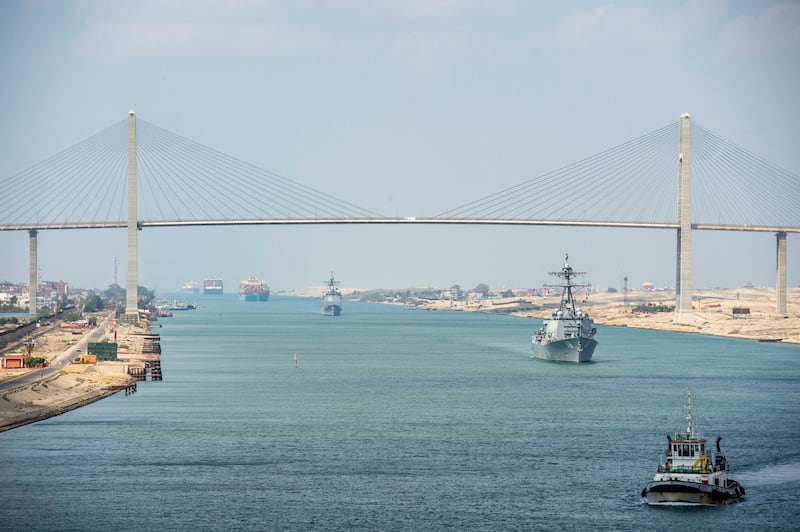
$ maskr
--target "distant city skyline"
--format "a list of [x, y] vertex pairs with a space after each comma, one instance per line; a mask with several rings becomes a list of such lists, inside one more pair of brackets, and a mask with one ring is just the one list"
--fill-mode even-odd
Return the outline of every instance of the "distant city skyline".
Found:
[[[661, 127], [688, 110], [696, 121], [794, 174], [800, 173], [800, 107], [797, 103], [800, 4], [789, 2], [736, 3], [723, 1], [608, 4], [585, 2], [557, 5], [506, 1], [386, 1], [368, 4], [346, 1], [231, 3], [211, 1], [112, 3], [95, 1], [52, 3], [7, 2], [0, 6], [0, 71], [7, 82], [0, 85], [0, 179], [18, 173], [124, 117], [131, 107], [144, 119], [247, 162], [389, 216], [428, 216], [513, 185]], [[368, 288], [476, 286], [534, 288], [548, 281], [547, 272], [559, 268], [565, 252], [592, 285], [620, 287], [626, 275], [632, 288], [651, 281], [658, 287], [675, 285], [675, 230], [526, 227], [266, 227], [144, 229], [140, 234], [139, 283], [159, 291], [174, 291], [187, 281], [220, 275], [230, 289], [252, 274], [266, 280], [275, 291], [322, 284], [332, 269], [345, 286]], [[39, 232], [40, 278], [87, 288], [106, 288], [113, 280], [113, 255], [121, 286], [125, 278], [125, 230]], [[693, 231], [693, 283], [695, 287], [775, 286], [775, 235]], [[28, 233], [0, 231], [0, 280], [28, 282]], [[800, 235], [788, 235], [788, 286], [800, 286]]]

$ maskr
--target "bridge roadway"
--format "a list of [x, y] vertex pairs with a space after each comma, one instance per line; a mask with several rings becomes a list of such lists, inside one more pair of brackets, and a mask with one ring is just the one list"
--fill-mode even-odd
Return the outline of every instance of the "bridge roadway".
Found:
[[[479, 219], [420, 218], [416, 217], [403, 217], [401, 218], [318, 218], [304, 219], [296, 218], [274, 219], [188, 220], [142, 221], [137, 222], [138, 229], [161, 227], [208, 226], [296, 225], [351, 225], [384, 224], [460, 225], [515, 226], [554, 226], [663, 229], [679, 229], [678, 222], [645, 222], [562, 220]], [[107, 228], [127, 228], [127, 221], [117, 222], [95, 222], [18, 224], [0, 225], [0, 231], [100, 229]], [[778, 233], [800, 233], [800, 227], [778, 226], [725, 225], [692, 223], [691, 228], [695, 230], [759, 232]]]

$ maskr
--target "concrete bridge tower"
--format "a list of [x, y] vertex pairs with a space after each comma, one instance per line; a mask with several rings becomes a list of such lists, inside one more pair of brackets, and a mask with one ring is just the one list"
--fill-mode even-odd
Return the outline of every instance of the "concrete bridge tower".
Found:
[[679, 130], [679, 165], [677, 198], [678, 202], [677, 209], [679, 229], [677, 233], [676, 307], [673, 322], [677, 324], [691, 324], [694, 320], [692, 308], [691, 238], [691, 181], [690, 174], [691, 148], [690, 144], [691, 126], [689, 113], [684, 113], [680, 115]]
[[786, 284], [787, 280], [786, 273], [786, 255], [787, 251], [786, 246], [786, 232], [779, 232], [776, 234], [777, 244], [777, 251], [776, 264], [777, 268], [776, 275], [776, 314], [780, 317], [784, 317], [788, 316], [787, 310], [786, 291]]
[[29, 232], [29, 306], [29, 311], [32, 315], [37, 313], [38, 272], [38, 248], [37, 239], [38, 231], [32, 228]]
[[124, 320], [129, 323], [138, 323], [139, 319], [138, 308], [138, 290], [137, 229], [137, 180], [136, 151], [136, 127], [135, 112], [130, 110], [128, 116], [128, 163], [127, 174], [128, 192], [127, 251], [126, 311]]

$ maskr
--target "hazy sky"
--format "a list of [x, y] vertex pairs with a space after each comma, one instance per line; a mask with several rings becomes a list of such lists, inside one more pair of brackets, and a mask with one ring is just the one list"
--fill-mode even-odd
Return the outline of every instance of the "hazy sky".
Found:
[[[527, 2], [512, 0], [339, 0], [56, 2], [0, 2], [0, 178], [12, 175], [122, 119], [132, 107], [140, 118], [250, 163], [389, 216], [429, 216], [550, 171], [659, 128], [688, 110], [696, 122], [795, 174], [800, 174], [800, 82], [800, 3], [759, 1], [637, 2]], [[320, 284], [333, 269], [345, 287], [474, 286], [485, 281], [491, 288], [540, 286], [566, 253], [593, 284], [618, 287], [626, 274], [632, 287], [647, 281], [669, 287], [675, 283], [675, 231], [664, 230], [394, 226], [268, 227], [146, 229], [140, 233], [139, 283], [166, 292], [186, 281], [221, 275], [229, 292], [250, 274], [262, 277], [276, 290]], [[120, 283], [125, 279], [125, 230], [45, 231], [39, 234], [39, 263], [43, 279], [62, 279], [76, 286], [105, 287], [113, 281], [115, 255]], [[775, 284], [775, 237], [771, 234], [693, 232], [694, 284], [698, 287]], [[0, 280], [27, 281], [28, 233], [0, 232]], [[800, 286], [800, 235], [789, 234], [788, 283]]]

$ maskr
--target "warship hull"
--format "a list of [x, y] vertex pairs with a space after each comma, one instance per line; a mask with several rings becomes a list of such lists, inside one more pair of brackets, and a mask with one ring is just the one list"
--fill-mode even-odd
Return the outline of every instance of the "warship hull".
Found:
[[593, 353], [598, 342], [592, 338], [583, 337], [579, 338], [570, 338], [548, 342], [532, 343], [533, 354], [534, 358], [550, 361], [579, 363], [591, 361]]
[[729, 479], [726, 487], [687, 481], [653, 481], [646, 486], [642, 494], [646, 498], [648, 505], [694, 505], [715, 506], [728, 504], [736, 501], [744, 496], [744, 488], [737, 482]]
[[322, 313], [323, 315], [332, 316], [340, 316], [341, 314], [341, 307], [336, 305], [330, 305], [322, 308]]
[[341, 300], [341, 296], [337, 293], [335, 294], [326, 294], [323, 298], [321, 309], [321, 313], [324, 315], [333, 316], [340, 316], [342, 311]]
[[342, 311], [341, 302], [341, 297], [337, 294], [335, 295], [326, 295], [323, 299], [321, 310], [322, 315], [335, 316], [340, 316]]

